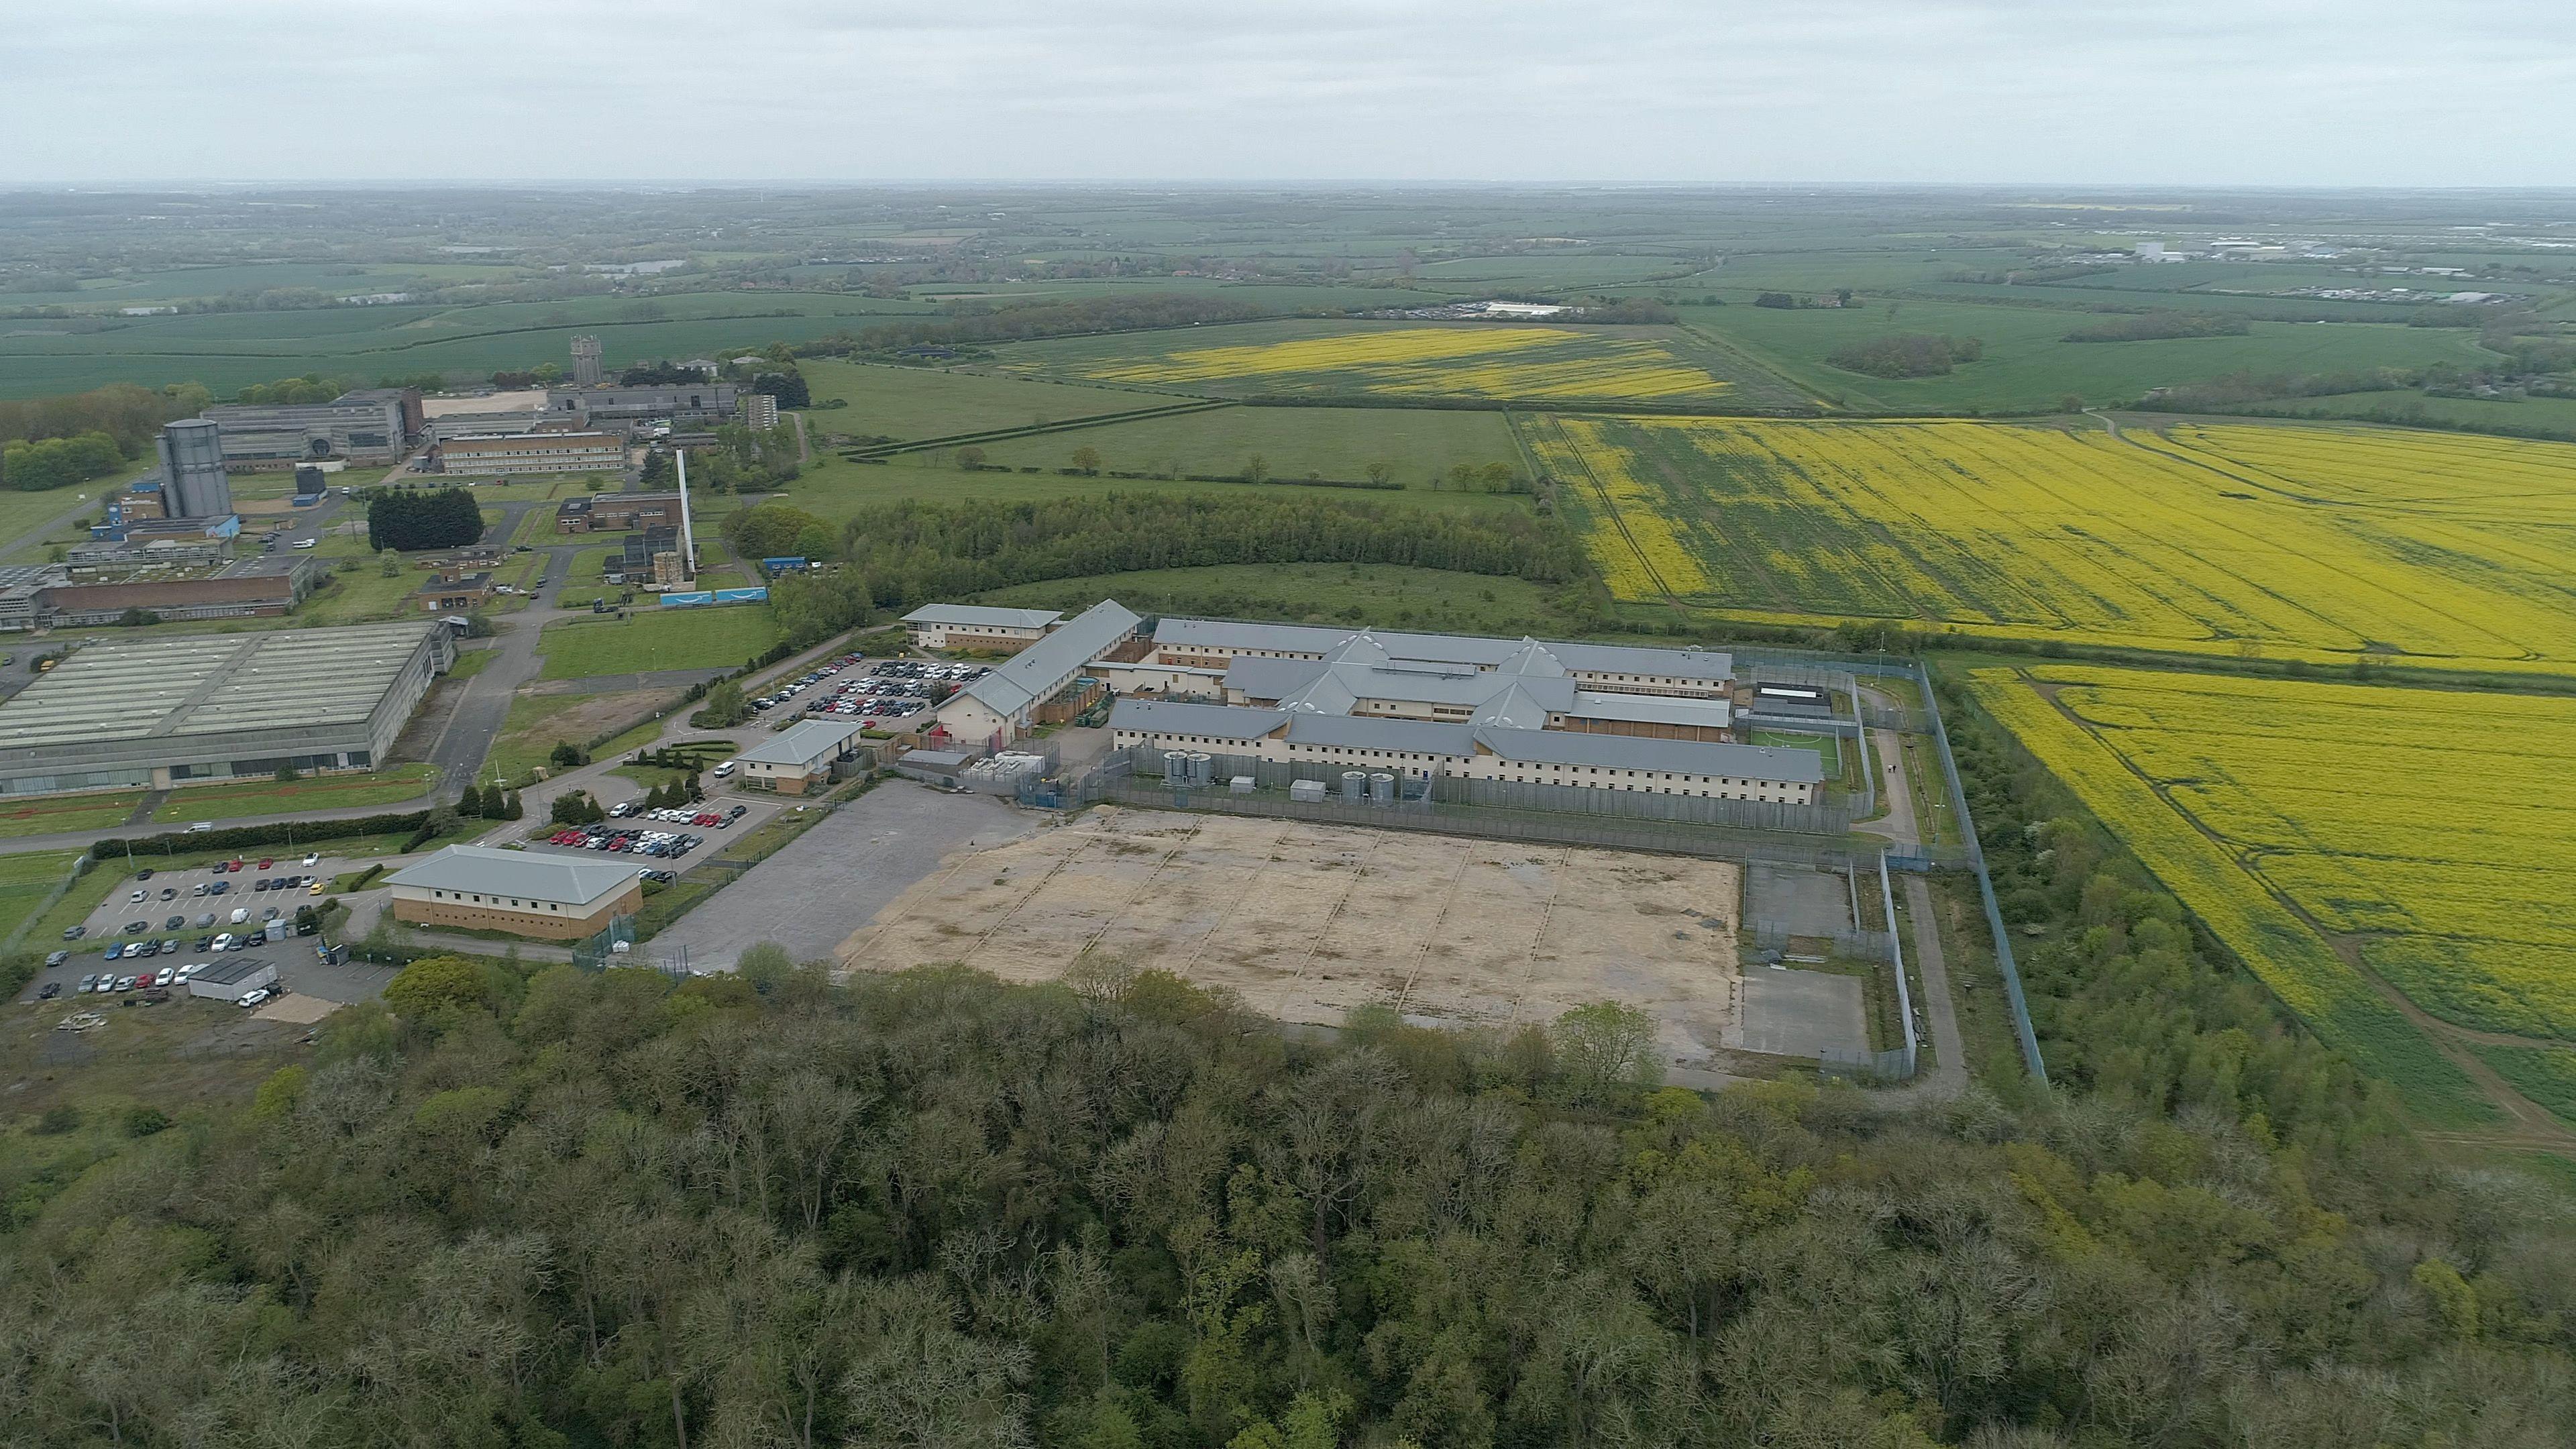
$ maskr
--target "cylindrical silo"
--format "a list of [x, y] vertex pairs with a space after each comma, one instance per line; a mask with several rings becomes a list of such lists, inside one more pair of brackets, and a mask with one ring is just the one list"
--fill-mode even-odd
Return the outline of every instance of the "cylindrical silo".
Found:
[[1165, 750], [1162, 755], [1166, 779], [1176, 785], [1186, 784], [1188, 780], [1188, 752], [1180, 750]]
[[1343, 771], [1340, 777], [1342, 798], [1346, 803], [1357, 804], [1364, 802], [1367, 782], [1367, 772], [1356, 770]]
[[1392, 804], [1395, 798], [1396, 777], [1391, 772], [1377, 772], [1370, 776], [1370, 795], [1373, 803], [1381, 805]]
[[1195, 786], [1210, 786], [1213, 780], [1212, 755], [1206, 752], [1191, 752], [1188, 756], [1190, 771], [1190, 783]]

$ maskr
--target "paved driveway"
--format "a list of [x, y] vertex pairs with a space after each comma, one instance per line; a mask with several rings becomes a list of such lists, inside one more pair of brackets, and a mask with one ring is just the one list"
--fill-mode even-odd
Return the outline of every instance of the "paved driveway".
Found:
[[658, 959], [678, 960], [684, 947], [690, 969], [732, 970], [744, 948], [759, 940], [777, 941], [799, 961], [827, 958], [835, 947], [951, 852], [1016, 838], [1034, 829], [1038, 818], [979, 792], [956, 796], [907, 781], [890, 781], [848, 804], [654, 938], [647, 949]]

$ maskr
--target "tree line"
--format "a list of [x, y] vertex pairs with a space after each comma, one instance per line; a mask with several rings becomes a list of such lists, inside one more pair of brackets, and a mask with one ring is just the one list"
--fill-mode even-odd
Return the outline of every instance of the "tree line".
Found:
[[994, 343], [1073, 334], [1166, 328], [1282, 315], [1283, 310], [1244, 300], [1147, 293], [1133, 297], [1028, 303], [997, 307], [981, 304], [956, 304], [935, 317], [902, 318], [792, 347], [797, 356], [844, 355], [853, 352], [888, 352], [914, 346]]
[[2249, 335], [2252, 321], [2241, 313], [2200, 312], [2158, 309], [2108, 317], [2067, 331], [2062, 340], [2070, 342], [2109, 342]]
[[1983, 353], [1982, 340], [1931, 334], [1900, 334], [1883, 336], [1849, 344], [1828, 354], [1825, 360], [1834, 367], [1875, 377], [1898, 379], [1948, 375], [1956, 364], [1981, 360]]
[[240, 1108], [174, 1101], [156, 1118], [63, 1102], [22, 1120], [0, 1240], [0, 1419], [33, 1442], [733, 1446], [879, 1445], [1174, 1449], [1771, 1445], [1789, 1449], [2339, 1449], [2368, 1444], [2543, 1449], [2574, 1436], [2566, 1199], [2520, 1174], [2447, 1168], [2395, 1128], [2393, 1105], [2200, 947], [2180, 911], [1998, 738], [1960, 718], [1972, 790], [2017, 922], [2041, 927], [2031, 975], [2060, 1087], [1923, 1100], [1788, 1080], [1701, 1094], [1657, 1085], [1650, 1018], [1604, 1003], [1515, 1029], [1433, 1030], [1363, 1007], [1330, 1046], [1287, 1039], [1223, 992], [1093, 959], [1052, 985], [1013, 987], [952, 967], [832, 979], [758, 944], [729, 976], [427, 958], [323, 1023], [309, 1061], [276, 1070]]
[[727, 542], [744, 558], [792, 554], [838, 562], [838, 567], [774, 579], [769, 600], [793, 644], [812, 643], [867, 621], [880, 609], [894, 612], [1016, 584], [1144, 570], [1223, 564], [1338, 562], [1396, 564], [1580, 587], [1591, 579], [1590, 567], [1569, 535], [1546, 520], [1511, 514], [1472, 517], [1338, 500], [1281, 500], [1157, 493], [1024, 502], [896, 503], [862, 509], [837, 531], [789, 503], [767, 503], [732, 514], [722, 526]]

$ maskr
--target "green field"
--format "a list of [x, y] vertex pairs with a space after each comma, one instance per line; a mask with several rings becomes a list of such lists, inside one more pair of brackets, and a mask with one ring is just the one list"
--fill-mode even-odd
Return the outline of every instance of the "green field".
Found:
[[[1526, 510], [1532, 505], [1528, 496], [1409, 487], [1401, 490], [1313, 489], [1290, 483], [1247, 484], [1135, 479], [1063, 474], [1050, 467], [1034, 473], [988, 469], [965, 473], [934, 457], [883, 465], [851, 463], [836, 456], [818, 455], [813, 465], [775, 497], [827, 520], [842, 520], [865, 506], [915, 499], [940, 502], [1042, 500], [1109, 493], [1178, 492], [1313, 498], [1396, 507], [1422, 507], [1470, 512]], [[1054, 439], [1067, 452], [1084, 433], [1076, 432]], [[707, 536], [709, 508], [699, 508], [701, 537]]]
[[[2070, 310], [1865, 298], [1858, 307], [1791, 310], [1738, 305], [1682, 308], [1685, 329], [1723, 339], [1844, 408], [1856, 411], [2052, 412], [2069, 393], [2096, 405], [2129, 403], [2153, 387], [2206, 380], [2242, 370], [2271, 374], [2493, 361], [2472, 331], [2387, 325], [2254, 322], [2250, 335], [2096, 343], [2064, 342], [2067, 332], [2104, 318]], [[1893, 334], [1939, 334], [1983, 340], [1985, 355], [1943, 377], [1884, 379], [1833, 368], [1824, 358], [1841, 347]]]
[[636, 609], [622, 622], [611, 617], [569, 620], [546, 626], [539, 646], [545, 657], [543, 679], [573, 679], [663, 670], [738, 666], [778, 642], [778, 626], [770, 610], [761, 604], [670, 610], [649, 604]]
[[246, 384], [318, 370], [367, 383], [382, 375], [444, 370], [475, 374], [565, 360], [574, 334], [598, 335], [611, 367], [640, 359], [708, 354], [726, 348], [808, 340], [865, 326], [872, 318], [932, 311], [924, 304], [838, 293], [765, 291], [658, 294], [647, 299], [605, 296], [447, 307], [399, 305], [34, 322], [14, 326], [0, 340], [0, 396], [29, 397], [80, 391], [117, 381], [152, 386], [194, 379], [224, 394]]
[[156, 822], [180, 822], [343, 807], [379, 806], [389, 808], [419, 799], [438, 779], [437, 767], [418, 762], [362, 774], [337, 774], [284, 782], [265, 780], [191, 786], [177, 790], [149, 817]]
[[[62, 882], [83, 851], [72, 850], [0, 855], [0, 936], [4, 936], [29, 920], [53, 889]], [[52, 944], [35, 938], [32, 934], [26, 944], [41, 949], [53, 949]]]
[[2411, 389], [2341, 394], [2263, 402], [2246, 409], [2268, 417], [2355, 418], [2418, 422], [2422, 425], [2559, 437], [2576, 442], [2576, 398], [2534, 397], [2513, 400], [2432, 396]]
[[1430, 490], [1453, 465], [1504, 462], [1523, 477], [1528, 473], [1502, 413], [1479, 411], [1238, 407], [1109, 425], [983, 445], [990, 465], [1064, 467], [1078, 448], [1096, 449], [1106, 471], [1233, 477], [1258, 455], [1273, 477], [1360, 480], [1372, 462], [1385, 462], [1408, 490]]
[[1550, 590], [1523, 580], [1389, 565], [1349, 564], [1296, 564], [1288, 565], [1225, 565], [1142, 571], [1015, 586], [978, 596], [978, 603], [1073, 610], [1113, 597], [1138, 612], [1175, 612], [1327, 624], [1365, 622], [1374, 626], [1498, 634], [1566, 635], [1580, 627], [1552, 603]]
[[801, 365], [814, 401], [846, 400], [848, 407], [813, 412], [808, 426], [839, 434], [914, 440], [1128, 411], [1167, 403], [1161, 395], [960, 371], [815, 359]]

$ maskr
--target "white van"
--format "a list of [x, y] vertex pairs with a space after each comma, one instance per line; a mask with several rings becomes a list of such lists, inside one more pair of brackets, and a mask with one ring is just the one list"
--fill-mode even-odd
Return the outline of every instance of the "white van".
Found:
[[738, 760], [728, 759], [715, 767], [713, 774], [719, 779], [731, 776], [737, 770]]
[[250, 908], [245, 906], [234, 908], [230, 915], [229, 923], [235, 925], [241, 925], [247, 922], [250, 914]]
[[293, 542], [290, 547], [296, 550], [311, 550], [317, 547], [318, 539], [304, 539]]

